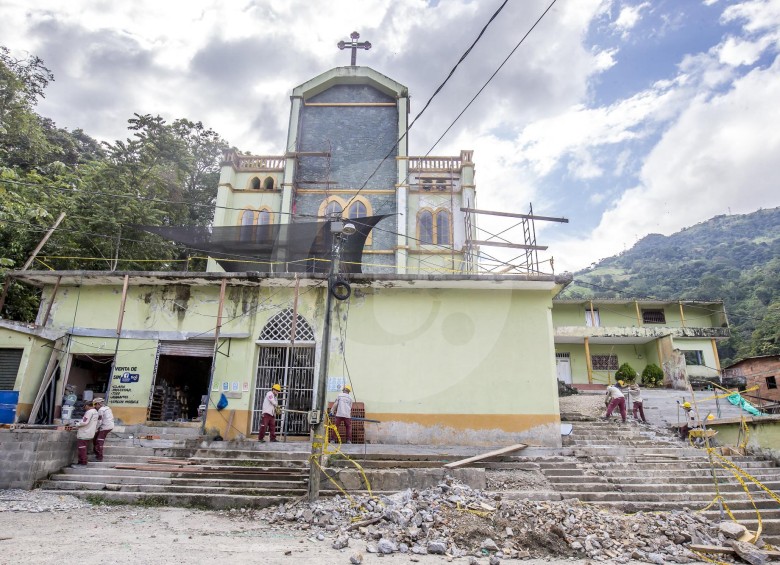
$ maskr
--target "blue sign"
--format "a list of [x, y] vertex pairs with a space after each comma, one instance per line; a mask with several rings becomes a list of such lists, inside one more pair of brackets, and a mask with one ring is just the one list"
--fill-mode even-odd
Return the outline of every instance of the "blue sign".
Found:
[[139, 382], [140, 374], [126, 372], [122, 374], [120, 379], [120, 383], [132, 383]]

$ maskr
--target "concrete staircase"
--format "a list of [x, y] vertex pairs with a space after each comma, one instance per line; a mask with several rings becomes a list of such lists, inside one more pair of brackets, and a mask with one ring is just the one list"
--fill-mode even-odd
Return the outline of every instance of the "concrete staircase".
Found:
[[[620, 509], [627, 512], [671, 510], [686, 508], [697, 510], [705, 508], [716, 496], [715, 476], [718, 490], [736, 519], [751, 530], [757, 529], [756, 511], [735, 475], [716, 464], [711, 466], [705, 450], [693, 448], [661, 429], [632, 423], [623, 424], [614, 419], [610, 421], [574, 421], [572, 434], [564, 438], [564, 448], [571, 452], [556, 461], [539, 460], [540, 469], [551, 484], [556, 487], [564, 499], [575, 498], [590, 504]], [[780, 505], [756, 485], [746, 483], [756, 507], [760, 510], [765, 541], [775, 544], [780, 543]], [[725, 458], [756, 478], [775, 493], [780, 492], [780, 469], [774, 462], [751, 456], [730, 456]], [[719, 520], [720, 508], [715, 504], [703, 512], [709, 519]]]
[[[103, 463], [67, 467], [42, 483], [42, 488], [107, 501], [217, 508], [236, 507], [263, 507], [291, 500], [306, 494], [308, 475], [308, 443], [203, 442], [195, 430], [154, 428], [134, 429], [108, 439]], [[751, 530], [757, 527], [756, 512], [734, 474], [717, 466], [712, 472], [706, 452], [689, 446], [661, 428], [636, 424], [572, 419], [572, 434], [563, 438], [563, 448], [531, 448], [460, 471], [458, 477], [474, 486], [484, 485], [484, 469], [523, 470], [538, 469], [557, 492], [513, 493], [525, 497], [577, 499], [590, 504], [631, 512], [688, 509], [699, 510], [707, 506], [716, 496], [712, 473], [718, 478], [718, 488], [734, 516]], [[445, 475], [441, 464], [485, 451], [479, 448], [440, 448], [421, 446], [346, 446], [370, 478], [374, 493], [435, 485]], [[765, 540], [780, 546], [780, 505], [752, 484], [748, 487], [761, 514]], [[780, 468], [771, 461], [749, 456], [726, 457], [775, 492], [780, 492]], [[334, 457], [327, 470], [349, 490], [364, 489], [351, 462]], [[147, 465], [150, 458], [191, 459], [200, 470], [164, 467], [140, 470], [116, 468], [126, 464]], [[710, 519], [720, 518], [717, 504], [704, 511]], [[324, 496], [338, 492], [329, 482], [323, 479]], [[153, 440], [141, 439], [149, 433], [160, 437]]]

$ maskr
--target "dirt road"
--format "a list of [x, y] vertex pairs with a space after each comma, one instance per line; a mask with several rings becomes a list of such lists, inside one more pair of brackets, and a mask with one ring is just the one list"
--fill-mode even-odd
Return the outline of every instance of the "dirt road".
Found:
[[[386, 556], [365, 553], [366, 542], [351, 540], [351, 547], [341, 550], [330, 548], [331, 540], [317, 541], [310, 532], [276, 528], [253, 520], [249, 514], [172, 508], [148, 508], [132, 506], [86, 506], [78, 509], [40, 512], [6, 509], [0, 512], [0, 565], [65, 565], [81, 562], [151, 565], [212, 563], [286, 565], [305, 563], [328, 565], [350, 565], [350, 556], [361, 552], [364, 565], [419, 563], [424, 565], [448, 563], [444, 556], [397, 554]], [[557, 561], [533, 560], [521, 562], [525, 564], [549, 564]], [[569, 564], [586, 563], [585, 559], [558, 561]], [[469, 564], [469, 558], [457, 558], [454, 563]], [[480, 558], [478, 563], [487, 565], [488, 558]]]

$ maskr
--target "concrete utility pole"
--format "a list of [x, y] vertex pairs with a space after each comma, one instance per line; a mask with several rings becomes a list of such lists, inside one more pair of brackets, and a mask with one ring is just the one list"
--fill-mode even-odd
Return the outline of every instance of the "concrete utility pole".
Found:
[[331, 257], [331, 265], [328, 276], [328, 286], [326, 299], [324, 324], [322, 338], [322, 351], [319, 369], [315, 408], [319, 413], [319, 419], [312, 429], [310, 462], [308, 488], [308, 500], [312, 502], [318, 500], [320, 487], [322, 454], [326, 431], [325, 427], [326, 395], [329, 355], [329, 345], [331, 329], [331, 317], [333, 294], [333, 285], [336, 281], [339, 273], [341, 248], [343, 239], [355, 231], [354, 225], [339, 222], [330, 223], [332, 240]]

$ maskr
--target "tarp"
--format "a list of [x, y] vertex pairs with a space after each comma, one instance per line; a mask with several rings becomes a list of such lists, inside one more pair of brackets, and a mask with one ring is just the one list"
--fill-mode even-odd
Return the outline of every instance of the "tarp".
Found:
[[[330, 221], [282, 224], [206, 227], [136, 226], [143, 230], [183, 244], [192, 249], [204, 252], [215, 259], [226, 272], [316, 272], [327, 273], [330, 268], [331, 251], [332, 247]], [[376, 224], [389, 215], [379, 215], [355, 219], [343, 220], [355, 225], [357, 232], [344, 239], [341, 252], [342, 273], [361, 273], [362, 254], [366, 239]]]
[[761, 416], [765, 414], [756, 408], [749, 402], [742, 397], [737, 391], [726, 398], [732, 404], [741, 408], [750, 414], [754, 416]]

